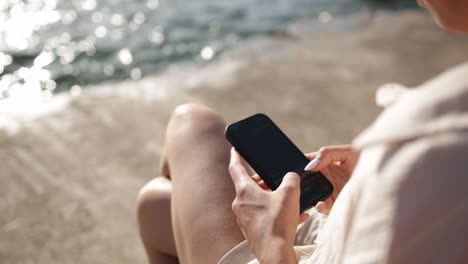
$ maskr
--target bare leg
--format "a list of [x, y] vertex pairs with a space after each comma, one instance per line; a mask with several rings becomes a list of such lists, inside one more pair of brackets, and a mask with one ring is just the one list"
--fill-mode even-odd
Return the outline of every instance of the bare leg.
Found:
[[[237, 225], [236, 219], [231, 210], [231, 204], [234, 197], [234, 189], [228, 173], [229, 147], [223, 136], [225, 123], [216, 113], [205, 107], [194, 105], [184, 105], [177, 109], [168, 124], [166, 144], [167, 163], [171, 181], [167, 181], [168, 191], [164, 191], [164, 183], [159, 180], [152, 186], [148, 184], [140, 194], [138, 210], [141, 234], [151, 261], [152, 255], [156, 255], [153, 259], [173, 256], [176, 251], [181, 263], [215, 263], [231, 248], [244, 239]], [[172, 218], [173, 239], [167, 231], [170, 227], [167, 220]], [[167, 204], [171, 204], [171, 213], [167, 212]], [[166, 201], [164, 206], [159, 202]], [[150, 197], [157, 197], [151, 201]]]
[[154, 179], [144, 186], [140, 192], [138, 198], [137, 214], [141, 237], [150, 262], [152, 264], [165, 264], [178, 263], [174, 239], [172, 230], [170, 202], [171, 198], [172, 184], [168, 178], [164, 175]]

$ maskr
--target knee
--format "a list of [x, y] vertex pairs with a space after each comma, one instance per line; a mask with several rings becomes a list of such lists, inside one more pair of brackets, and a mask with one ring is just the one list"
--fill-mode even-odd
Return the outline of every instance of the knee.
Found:
[[178, 132], [182, 133], [186, 136], [191, 135], [202, 133], [219, 133], [224, 131], [226, 124], [222, 117], [216, 112], [212, 109], [208, 107], [202, 105], [194, 104], [184, 104], [177, 107], [174, 111], [171, 117], [168, 127], [168, 134], [176, 133]]
[[170, 212], [170, 198], [171, 188], [169, 180], [162, 177], [158, 177], [148, 183], [139, 191], [137, 199], [137, 218], [139, 224], [143, 229], [146, 224], [155, 224], [158, 220], [158, 215], [162, 212]]

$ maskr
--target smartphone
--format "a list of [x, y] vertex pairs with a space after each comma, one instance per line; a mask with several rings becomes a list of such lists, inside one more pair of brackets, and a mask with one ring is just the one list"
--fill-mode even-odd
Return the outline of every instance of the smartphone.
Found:
[[264, 114], [256, 114], [252, 116], [227, 126], [225, 133], [226, 138], [252, 168], [263, 180], [271, 190], [276, 190], [280, 185], [284, 176], [289, 172], [295, 172], [299, 174], [301, 178], [300, 211], [302, 212], [314, 206], [319, 202], [330, 196], [333, 190], [333, 186], [321, 172], [316, 172], [304, 171], [304, 167], [309, 163], [309, 159], [300, 150], [275, 124], [269, 117]]

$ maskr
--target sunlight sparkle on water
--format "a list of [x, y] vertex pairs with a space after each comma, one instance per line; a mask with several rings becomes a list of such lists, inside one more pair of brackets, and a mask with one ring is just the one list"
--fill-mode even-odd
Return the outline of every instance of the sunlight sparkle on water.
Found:
[[148, 0], [146, 5], [148, 5], [146, 6], [150, 9], [157, 9], [159, 5], [159, 1], [157, 0]]
[[4, 68], [12, 63], [12, 57], [10, 55], [0, 52], [0, 74], [2, 74], [4, 70]]
[[115, 26], [120, 26], [124, 24], [126, 22], [124, 16], [121, 14], [116, 13], [111, 16], [111, 24]]
[[145, 15], [142, 13], [140, 12], [136, 14], [135, 15], [133, 18], [134, 23], [140, 25], [144, 23], [146, 18], [145, 19]]
[[[43, 1], [43, 5], [13, 1], [10, 0], [6, 2], [10, 8], [9, 12], [4, 13], [3, 21], [0, 26], [0, 50], [24, 50], [38, 43], [34, 39], [34, 34], [40, 27], [55, 23], [60, 20], [60, 12], [56, 11], [57, 1], [59, 0], [53, 0]], [[5, 0], [2, 0], [5, 6]]]
[[[144, 12], [136, 12], [127, 22], [127, 17], [122, 13], [111, 13], [106, 7], [98, 9], [99, 2], [95, 0], [73, 0], [66, 2], [59, 0], [43, 0], [31, 1], [9, 0], [0, 0], [0, 51], [0, 80], [0, 100], [7, 98], [17, 102], [13, 104], [27, 106], [33, 100], [41, 100], [40, 98], [49, 96], [57, 88], [58, 84], [54, 79], [65, 76], [79, 76], [83, 71], [96, 74], [102, 73], [106, 76], [111, 76], [115, 74], [115, 66], [111, 64], [100, 64], [83, 56], [93, 56], [96, 52], [96, 42], [105, 39], [119, 40], [126, 36], [124, 27], [127, 23], [136, 29], [147, 21]], [[95, 26], [90, 35], [83, 37], [78, 37], [71, 31], [59, 31], [46, 38], [42, 36], [44, 28], [57, 24], [73, 26], [84, 11], [89, 13], [90, 20]], [[128, 48], [123, 48], [115, 53], [119, 62], [124, 65], [131, 65], [134, 61], [134, 56]], [[17, 59], [10, 54], [21, 54], [25, 52], [34, 56], [29, 64], [14, 61]], [[139, 68], [135, 68], [129, 73], [130, 78], [137, 79], [141, 78], [142, 73]], [[160, 3], [156, 0], [149, 0], [142, 3], [148, 8], [155, 9]], [[81, 87], [71, 83], [73, 96], [79, 94]], [[154, 37], [155, 42], [163, 42], [164, 35]], [[8, 68], [11, 64], [15, 66], [19, 64], [18, 68]], [[51, 68], [53, 73], [45, 68]]]
[[97, 5], [95, 0], [74, 0], [75, 4], [76, 5], [80, 7], [84, 10], [93, 10], [95, 9]]
[[99, 26], [95, 29], [95, 33], [96, 37], [100, 38], [104, 38], [107, 34], [107, 30], [108, 31], [106, 27], [104, 26]]
[[73, 85], [70, 90], [70, 92], [71, 96], [75, 97], [81, 95], [82, 91], [81, 87], [77, 85]]
[[103, 68], [105, 69], [103, 70], [105, 75], [108, 76], [112, 76], [114, 73], [115, 69], [113, 65], [111, 64], [107, 65]]
[[12, 62], [12, 57], [10, 55], [2, 53], [1, 51], [0, 53], [0, 65], [5, 66], [7, 66], [11, 64]]
[[70, 24], [75, 21], [78, 15], [76, 11], [73, 10], [69, 10], [64, 12], [63, 13], [61, 20], [63, 24], [64, 23], [66, 25]]
[[100, 12], [94, 12], [91, 17], [92, 21], [97, 24], [97, 23], [101, 23], [103, 21], [103, 17], [104, 17], [102, 13]]
[[164, 35], [160, 32], [155, 31], [150, 34], [150, 38], [151, 42], [152, 42], [158, 45], [162, 44], [164, 41]]
[[202, 49], [200, 53], [201, 57], [205, 60], [209, 60], [213, 58], [215, 54], [215, 52], [213, 48], [208, 46]]
[[41, 52], [40, 55], [36, 57], [33, 64], [35, 68], [42, 68], [48, 65], [54, 61], [55, 57], [55, 55], [51, 52]]
[[118, 56], [119, 59], [122, 64], [127, 65], [131, 64], [133, 61], [133, 56], [129, 49], [123, 49], [119, 51]]
[[329, 12], [323, 11], [319, 14], [318, 20], [319, 18], [319, 21], [323, 23], [327, 23], [331, 21], [333, 17], [332, 16]]
[[45, 86], [47, 90], [51, 91], [55, 90], [56, 86], [56, 82], [52, 80], [47, 80]]
[[[0, 79], [0, 99], [4, 98], [3, 105], [8, 105], [9, 109], [18, 112], [36, 109], [43, 103], [43, 100], [49, 98], [52, 92], [57, 86], [56, 82], [51, 79], [52, 75], [50, 71], [44, 68], [54, 62], [56, 57], [60, 57], [60, 61], [65, 64], [73, 61], [79, 45], [75, 42], [71, 42], [71, 36], [67, 31], [60, 35], [45, 40], [42, 49], [33, 60], [31, 66], [23, 66], [12, 72], [2, 75]], [[38, 33], [40, 29], [58, 22], [67, 23], [72, 23], [76, 18], [78, 14], [74, 11], [57, 11], [58, 0], [27, 1], [29, 2], [9, 0], [8, 2], [3, 0], [1, 5], [2, 13], [2, 22], [0, 25], [0, 49], [10, 52], [17, 52], [23, 50], [34, 50], [40, 41], [40, 37]], [[15, 62], [11, 55], [0, 52], [0, 68], [3, 72], [5, 66], [10, 65]], [[89, 45], [85, 45], [82, 42], [81, 49], [90, 49]], [[91, 1], [86, 3], [90, 7]]]
[[139, 68], [136, 68], [132, 69], [132, 70], [130, 74], [131, 78], [135, 80], [138, 79], [140, 79], [142, 75], [142, 73], [140, 69]]

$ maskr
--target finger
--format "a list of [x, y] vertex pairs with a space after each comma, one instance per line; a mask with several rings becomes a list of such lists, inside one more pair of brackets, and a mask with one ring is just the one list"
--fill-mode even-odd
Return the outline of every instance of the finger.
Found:
[[256, 185], [248, 173], [246, 169], [243, 165], [241, 156], [238, 153], [233, 147], [231, 150], [231, 157], [229, 167], [229, 171], [232, 180], [237, 191], [242, 186]]
[[325, 214], [329, 214], [329, 213], [331, 209], [331, 205], [329, 203], [322, 201], [321, 201], [316, 204], [316, 210], [320, 213]]
[[262, 180], [258, 182], [258, 184], [262, 189], [267, 191], [271, 191], [271, 190], [266, 184], [263, 180]]
[[310, 153], [305, 153], [305, 155], [309, 160], [313, 160], [317, 155], [318, 157], [318, 151]]
[[315, 207], [317, 212], [322, 213], [325, 209], [325, 203], [323, 201], [319, 201], [316, 205]]
[[262, 180], [258, 174], [254, 174], [252, 177], [253, 180], [258, 183], [261, 181], [262, 181]]
[[349, 159], [354, 159], [355, 156], [350, 145], [340, 145], [342, 146], [337, 146], [323, 147], [319, 150], [318, 155], [312, 160], [309, 163], [305, 168], [305, 170], [319, 171], [323, 169], [328, 166], [338, 162], [343, 163]]
[[260, 176], [257, 175], [259, 174], [256, 174], [252, 176], [252, 179], [264, 190], [271, 191], [271, 190], [266, 184], [260, 177]]
[[303, 223], [310, 217], [309, 214], [303, 213], [302, 212], [299, 216], [299, 224], [302, 224]]
[[289, 172], [283, 177], [282, 182], [278, 188], [277, 190], [279, 190], [283, 191], [288, 195], [295, 194], [299, 195], [300, 191], [300, 177], [297, 173], [291, 172]]

